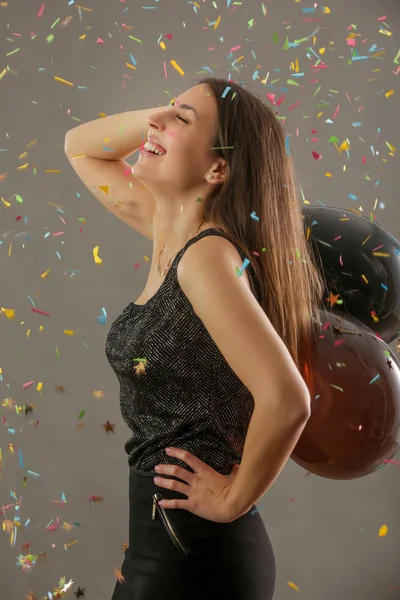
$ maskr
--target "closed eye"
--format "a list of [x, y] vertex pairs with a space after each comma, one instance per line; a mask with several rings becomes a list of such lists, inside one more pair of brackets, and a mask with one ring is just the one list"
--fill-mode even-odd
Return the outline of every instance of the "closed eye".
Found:
[[190, 122], [180, 116], [178, 115], [177, 114], [177, 119], [178, 119], [186, 123], [186, 124], [190, 124], [188, 123]]

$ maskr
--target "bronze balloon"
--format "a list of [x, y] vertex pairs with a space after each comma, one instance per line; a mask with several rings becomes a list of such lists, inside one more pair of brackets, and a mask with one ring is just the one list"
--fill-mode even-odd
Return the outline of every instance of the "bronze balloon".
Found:
[[394, 456], [400, 447], [400, 363], [387, 345], [371, 330], [354, 319], [336, 312], [321, 311], [310, 355], [307, 372], [303, 373], [311, 394], [311, 415], [292, 455], [293, 460], [313, 474], [332, 479], [342, 480], [359, 478], [374, 472]]

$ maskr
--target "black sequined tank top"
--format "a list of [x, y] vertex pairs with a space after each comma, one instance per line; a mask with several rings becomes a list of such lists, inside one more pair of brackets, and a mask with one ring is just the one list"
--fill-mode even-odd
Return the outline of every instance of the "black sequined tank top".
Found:
[[[177, 276], [178, 264], [188, 247], [207, 235], [219, 235], [229, 239], [222, 231], [213, 228], [202, 232], [187, 242], [174, 259], [158, 291], [143, 306], [131, 302], [111, 325], [106, 341], [106, 356], [120, 383], [120, 406], [122, 417], [133, 433], [125, 445], [129, 467], [142, 472], [154, 472], [154, 465], [161, 463], [176, 464], [192, 472], [187, 464], [165, 453], [165, 448], [169, 446], [185, 449], [222, 474], [229, 474], [234, 463], [240, 463], [247, 431], [254, 406], [253, 396], [229, 366], [181, 288]], [[258, 300], [254, 276], [249, 264], [247, 272], [252, 292]], [[245, 256], [242, 250], [234, 243], [243, 261]]]

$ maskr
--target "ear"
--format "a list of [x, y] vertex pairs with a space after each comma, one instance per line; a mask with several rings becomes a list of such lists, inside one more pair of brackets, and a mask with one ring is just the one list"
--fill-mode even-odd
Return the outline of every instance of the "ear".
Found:
[[227, 168], [225, 159], [219, 159], [212, 167], [210, 171], [205, 176], [208, 183], [215, 184], [221, 184], [226, 180], [227, 176]]

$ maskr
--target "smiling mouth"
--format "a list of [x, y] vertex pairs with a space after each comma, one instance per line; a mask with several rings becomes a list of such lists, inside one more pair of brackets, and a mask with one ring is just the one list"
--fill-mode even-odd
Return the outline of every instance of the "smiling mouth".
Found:
[[162, 156], [166, 154], [166, 150], [164, 148], [157, 144], [149, 140], [143, 144], [142, 148], [142, 152], [146, 153], [147, 154], [158, 156]]

